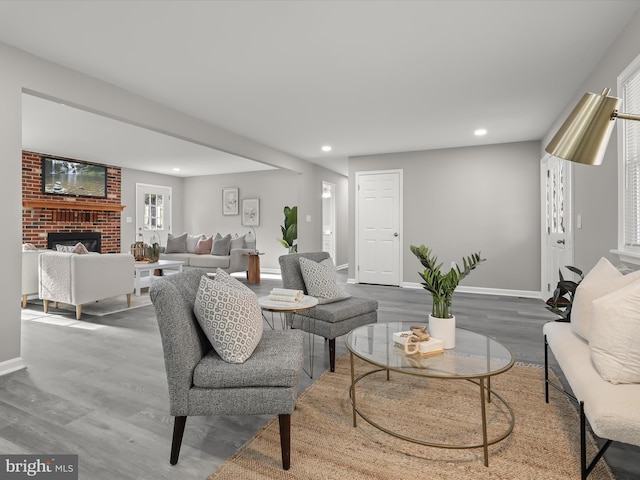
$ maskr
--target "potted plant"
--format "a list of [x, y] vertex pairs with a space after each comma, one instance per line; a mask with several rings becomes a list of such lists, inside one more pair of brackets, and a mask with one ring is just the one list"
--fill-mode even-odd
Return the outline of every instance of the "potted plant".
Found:
[[295, 242], [297, 239], [297, 206], [290, 207], [286, 206], [284, 208], [284, 226], [281, 225], [282, 238], [278, 240], [284, 247], [288, 249], [289, 253], [297, 253], [297, 245]]
[[442, 272], [442, 263], [437, 264], [437, 257], [429, 248], [422, 245], [418, 247], [411, 245], [410, 249], [426, 269], [418, 274], [423, 280], [422, 285], [432, 296], [433, 301], [432, 312], [429, 318], [429, 332], [433, 337], [444, 341], [444, 348], [455, 348], [455, 317], [451, 311], [453, 294], [460, 281], [466, 277], [481, 262], [485, 261], [478, 252], [462, 259], [463, 266], [462, 270], [457, 264], [447, 272]]
[[546, 301], [547, 309], [561, 317], [561, 318], [555, 321], [564, 322], [570, 322], [571, 317], [572, 304], [575, 296], [576, 290], [578, 286], [584, 277], [583, 272], [578, 268], [571, 266], [565, 266], [565, 268], [579, 277], [578, 281], [567, 280], [563, 277], [561, 269], [559, 272], [559, 281], [552, 297]]

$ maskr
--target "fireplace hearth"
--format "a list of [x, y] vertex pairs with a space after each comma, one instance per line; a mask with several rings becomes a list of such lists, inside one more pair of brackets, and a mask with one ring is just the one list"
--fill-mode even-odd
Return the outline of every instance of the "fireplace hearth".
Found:
[[90, 252], [101, 252], [101, 232], [57, 232], [55, 233], [48, 233], [47, 244], [47, 248], [55, 250], [57, 249], [56, 245], [75, 245], [80, 241]]

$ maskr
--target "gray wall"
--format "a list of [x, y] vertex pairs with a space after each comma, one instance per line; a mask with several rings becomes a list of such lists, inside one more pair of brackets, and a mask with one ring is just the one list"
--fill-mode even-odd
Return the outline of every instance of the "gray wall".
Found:
[[[618, 186], [617, 173], [618, 161], [617, 126], [611, 138], [602, 166], [595, 167], [578, 164], [573, 164], [573, 218], [571, 219], [575, 234], [574, 264], [585, 272], [591, 269], [602, 256], [606, 257], [615, 265], [621, 264], [617, 255], [610, 253], [611, 249], [617, 249], [618, 215]], [[545, 147], [569, 113], [585, 92], [599, 93], [606, 87], [611, 88], [611, 94], [617, 97], [617, 78], [640, 53], [640, 12], [633, 18], [593, 72], [584, 82], [559, 116], [556, 122], [549, 130], [541, 143], [541, 148]], [[577, 229], [575, 219], [578, 214], [582, 215], [582, 229]], [[620, 125], [620, 119], [615, 124]]]
[[[195, 177], [184, 179], [183, 210], [183, 230], [192, 233], [204, 233], [208, 235], [218, 233], [246, 233], [251, 229], [241, 225], [241, 216], [223, 216], [221, 210], [221, 192], [224, 187], [238, 187], [240, 198], [260, 198], [260, 225], [255, 228], [257, 239], [257, 248], [266, 253], [261, 258], [261, 268], [266, 271], [279, 272], [278, 257], [288, 252], [277, 240], [281, 235], [280, 226], [284, 224], [284, 206], [299, 205], [300, 198], [311, 197], [304, 208], [299, 208], [298, 221], [300, 229], [298, 242], [300, 251], [307, 251], [321, 248], [321, 203], [322, 181], [330, 181], [339, 186], [336, 200], [342, 213], [347, 209], [347, 178], [320, 167], [311, 167], [308, 173], [304, 175], [281, 169], [261, 172]], [[347, 216], [342, 214], [341, 223], [337, 228], [339, 233], [336, 264], [348, 263]], [[311, 222], [306, 221], [307, 215], [311, 215]], [[307, 177], [308, 181], [302, 181], [303, 176]]]
[[[17, 253], [21, 250], [21, 202], [22, 198], [21, 177], [21, 156], [22, 144], [20, 79], [18, 73], [8, 66], [16, 60], [14, 55], [7, 55], [0, 43], [0, 68], [3, 72], [0, 76], [0, 125], [0, 161], [2, 165], [3, 187], [0, 191], [3, 207], [0, 214], [0, 220], [4, 231], [0, 238], [0, 248], [6, 253], [4, 265], [5, 279], [19, 279], [21, 275], [21, 255]], [[21, 282], [12, 280], [3, 282], [3, 286], [0, 290], [0, 302], [3, 306], [0, 318], [0, 373], [21, 367], [20, 350], [20, 334], [21, 330], [20, 309], [17, 301], [21, 293]]]
[[[349, 158], [350, 211], [351, 219], [355, 214], [355, 172], [391, 169], [402, 169], [404, 186], [403, 197], [404, 208], [402, 241], [404, 282], [420, 283], [418, 273], [422, 268], [416, 257], [410, 251], [409, 246], [424, 244], [433, 249], [445, 266], [479, 250], [487, 260], [462, 282], [461, 286], [511, 290], [540, 291], [540, 204], [539, 175], [540, 145], [538, 141], [506, 144], [356, 157]], [[350, 230], [351, 258], [355, 259], [355, 220]], [[355, 278], [355, 266], [350, 264], [349, 277]]]

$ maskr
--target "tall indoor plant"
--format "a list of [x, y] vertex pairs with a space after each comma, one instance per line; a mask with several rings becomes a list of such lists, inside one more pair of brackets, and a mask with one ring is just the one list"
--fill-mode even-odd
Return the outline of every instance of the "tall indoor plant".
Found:
[[453, 348], [455, 344], [455, 318], [452, 313], [452, 302], [453, 294], [460, 281], [466, 277], [481, 262], [485, 261], [478, 252], [462, 259], [463, 269], [457, 264], [447, 272], [442, 272], [442, 263], [437, 263], [438, 258], [431, 249], [423, 245], [417, 247], [411, 244], [410, 248], [413, 254], [419, 259], [425, 270], [418, 273], [423, 280], [422, 285], [432, 296], [433, 301], [432, 312], [429, 318], [429, 331], [432, 336], [445, 342], [445, 348]]
[[290, 207], [286, 206], [284, 208], [284, 225], [281, 225], [282, 238], [278, 240], [284, 247], [288, 249], [289, 253], [297, 253], [297, 245], [295, 242], [297, 239], [297, 206]]

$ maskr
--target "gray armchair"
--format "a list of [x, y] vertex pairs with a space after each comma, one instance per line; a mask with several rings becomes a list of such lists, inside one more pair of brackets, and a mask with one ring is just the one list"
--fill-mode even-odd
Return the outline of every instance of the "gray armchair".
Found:
[[150, 295], [156, 311], [163, 348], [169, 390], [170, 414], [175, 417], [170, 462], [173, 466], [177, 463], [187, 416], [279, 414], [279, 420], [283, 467], [286, 471], [290, 466], [290, 416], [294, 410], [297, 397], [298, 384], [303, 362], [303, 333], [299, 331], [264, 331], [262, 339], [249, 359], [241, 364], [227, 363], [219, 357], [204, 334], [194, 314], [194, 303], [201, 277], [207, 274], [202, 270], [192, 270], [161, 278], [152, 284]]
[[[291, 319], [293, 328], [298, 328], [323, 337], [329, 341], [329, 355], [330, 371], [335, 372], [335, 341], [337, 337], [344, 335], [359, 326], [377, 322], [377, 314], [378, 302], [372, 298], [352, 297], [332, 303], [319, 304], [313, 310], [298, 313]], [[316, 262], [321, 262], [331, 256], [326, 252], [311, 252], [307, 253], [288, 254], [279, 257], [283, 288], [301, 290], [307, 293], [298, 258], [304, 257]], [[315, 322], [304, 321], [303, 317], [314, 318]]]

